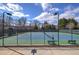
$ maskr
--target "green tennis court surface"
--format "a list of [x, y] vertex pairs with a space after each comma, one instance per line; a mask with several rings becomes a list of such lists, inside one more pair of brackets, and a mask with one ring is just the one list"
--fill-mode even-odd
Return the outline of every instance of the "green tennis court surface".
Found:
[[[30, 32], [25, 32], [27, 33], [20, 34], [17, 36], [13, 36], [5, 38], [4, 39], [4, 45], [7, 46], [17, 45], [18, 42], [18, 45], [32, 45], [30, 44], [35, 45], [49, 45], [48, 42], [48, 40], [53, 40], [45, 35], [45, 36], [44, 38], [44, 33], [42, 32], [31, 32], [31, 40], [30, 37]], [[65, 33], [59, 33], [59, 41], [60, 45], [68, 45], [68, 40], [71, 40], [71, 34]], [[54, 39], [56, 42], [57, 45], [58, 43], [58, 33], [56, 32], [45, 32], [52, 37], [54, 37]], [[73, 40], [76, 40], [76, 43], [79, 44], [79, 35], [73, 34]], [[0, 39], [0, 46], [2, 46], [3, 39]]]

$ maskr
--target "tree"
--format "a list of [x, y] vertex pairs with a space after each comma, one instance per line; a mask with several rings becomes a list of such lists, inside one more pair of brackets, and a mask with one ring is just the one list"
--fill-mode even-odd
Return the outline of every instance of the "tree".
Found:
[[6, 20], [6, 25], [11, 26], [12, 23], [13, 25], [13, 18], [9, 16]]
[[20, 19], [19, 17], [18, 24], [19, 26], [18, 31], [21, 32], [25, 32], [26, 30], [26, 26], [25, 28], [26, 23], [26, 19], [27, 21], [26, 17], [21, 17]]
[[63, 18], [59, 20], [59, 25], [60, 29], [63, 28], [61, 29], [67, 28], [71, 28], [69, 27], [76, 28], [78, 23], [75, 19], [67, 19]]
[[13, 32], [13, 28], [8, 28], [8, 33], [7, 31], [8, 35], [8, 36], [12, 36]]
[[51, 25], [46, 21], [44, 23], [44, 29], [47, 30], [51, 29]]
[[64, 18], [60, 19], [59, 22], [60, 30], [61, 28], [64, 29], [65, 28], [68, 22], [68, 20]]
[[38, 26], [35, 22], [34, 29], [34, 30], [38, 30]]
[[68, 19], [68, 23], [67, 26], [72, 29], [73, 29], [77, 28], [78, 22], [76, 20], [72, 19]]
[[74, 29], [75, 26], [74, 23], [70, 22], [72, 23], [69, 23], [65, 26], [70, 29]]
[[55, 30], [55, 28], [56, 30], [55, 25], [52, 24], [51, 26], [52, 27], [50, 28]]
[[34, 20], [34, 27], [33, 25], [34, 30], [38, 30], [39, 28], [38, 21], [36, 20]]
[[79, 22], [77, 25], [77, 29], [79, 29]]
[[26, 20], [26, 17], [21, 17], [18, 21], [19, 25], [24, 26], [25, 26], [27, 18]]

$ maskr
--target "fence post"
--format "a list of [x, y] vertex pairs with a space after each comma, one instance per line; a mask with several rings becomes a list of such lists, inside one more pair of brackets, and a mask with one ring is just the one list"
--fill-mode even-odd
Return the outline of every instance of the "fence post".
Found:
[[2, 33], [3, 31], [2, 36], [3, 40], [2, 43], [3, 47], [4, 45], [4, 15], [5, 11], [3, 14], [2, 26], [3, 24], [2, 29]]
[[18, 45], [18, 31], [16, 32], [17, 38], [17, 47]]
[[31, 21], [30, 23], [30, 43], [32, 46], [32, 36], [31, 25]]

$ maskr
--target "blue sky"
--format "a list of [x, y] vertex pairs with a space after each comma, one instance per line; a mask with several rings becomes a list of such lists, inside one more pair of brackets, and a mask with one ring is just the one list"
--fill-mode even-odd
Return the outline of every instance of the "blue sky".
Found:
[[58, 18], [68, 18], [66, 19], [71, 18], [73, 18], [77, 21], [79, 22], [79, 4], [77, 3], [14, 3], [10, 4], [12, 3], [8, 3], [2, 4], [1, 2], [0, 7], [0, 12], [5, 12], [3, 11], [10, 12], [12, 13], [12, 17], [14, 18], [18, 18], [17, 19], [21, 17], [25, 17], [29, 20], [37, 20], [41, 22], [48, 21], [51, 25], [51, 23], [56, 24], [57, 24], [57, 16], [53, 15], [53, 13], [58, 12], [60, 13], [60, 17]]

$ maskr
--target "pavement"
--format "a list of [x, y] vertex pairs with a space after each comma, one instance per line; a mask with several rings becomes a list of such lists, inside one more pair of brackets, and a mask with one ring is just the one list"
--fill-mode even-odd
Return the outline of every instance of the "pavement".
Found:
[[79, 47], [0, 47], [0, 55], [34, 55], [31, 53], [32, 49], [35, 49], [36, 51], [35, 55], [79, 55]]

